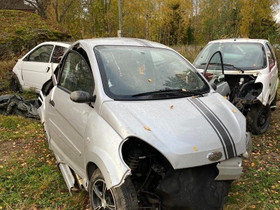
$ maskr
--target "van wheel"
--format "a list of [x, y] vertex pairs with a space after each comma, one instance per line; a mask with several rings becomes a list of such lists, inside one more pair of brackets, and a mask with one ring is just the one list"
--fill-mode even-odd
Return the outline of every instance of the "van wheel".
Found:
[[247, 122], [248, 130], [252, 132], [253, 134], [258, 135], [265, 133], [268, 130], [270, 122], [271, 116], [271, 110], [269, 106], [265, 106], [258, 104], [259, 105], [252, 106], [250, 111], [248, 112], [247, 117]]
[[93, 174], [90, 180], [89, 188], [89, 192], [91, 208], [93, 210], [101, 209], [104, 210], [137, 210], [138, 208], [136, 191], [131, 181], [128, 176], [125, 181], [120, 187], [108, 189], [107, 188], [104, 178], [99, 169], [96, 169]]
[[22, 93], [22, 88], [18, 79], [16, 75], [17, 74], [13, 74], [12, 78], [11, 76], [10, 85], [10, 89], [15, 92], [19, 92]]

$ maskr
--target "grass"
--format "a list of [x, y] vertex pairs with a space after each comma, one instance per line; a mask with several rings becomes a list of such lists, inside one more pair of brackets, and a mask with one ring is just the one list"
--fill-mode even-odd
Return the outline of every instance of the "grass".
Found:
[[[16, 116], [6, 116], [0, 115], [0, 205], [0, 209], [82, 209], [88, 209], [88, 197], [86, 192], [78, 193], [74, 192], [72, 197], [70, 196], [61, 174], [57, 168], [55, 159], [48, 147], [41, 124], [37, 121]], [[244, 173], [241, 178], [233, 183], [232, 188], [225, 206], [225, 210], [246, 209], [270, 209], [275, 210], [279, 209], [280, 203], [280, 161], [279, 152], [280, 148], [279, 144], [280, 136], [280, 110], [276, 110], [273, 115], [271, 127], [266, 134], [259, 136], [253, 136], [253, 149], [251, 157], [243, 162], [244, 166]]]
[[80, 209], [85, 209], [87, 204], [87, 193], [74, 193], [73, 196], [70, 196], [61, 174], [57, 168], [55, 158], [48, 148], [48, 145], [45, 139], [43, 130], [39, 122], [35, 120], [22, 118], [17, 116], [6, 116], [0, 115], [0, 143], [1, 147], [0, 152], [0, 209]]

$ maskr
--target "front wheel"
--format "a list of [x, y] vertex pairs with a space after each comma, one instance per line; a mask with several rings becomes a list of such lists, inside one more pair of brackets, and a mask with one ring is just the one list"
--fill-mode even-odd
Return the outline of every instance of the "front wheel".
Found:
[[137, 210], [138, 208], [136, 191], [128, 176], [125, 181], [120, 187], [108, 189], [107, 188], [104, 178], [99, 169], [96, 169], [93, 174], [90, 180], [89, 188], [89, 192], [91, 207], [92, 210]]
[[251, 131], [253, 134], [258, 135], [265, 133], [268, 130], [270, 122], [271, 116], [271, 110], [269, 106], [264, 106], [260, 104], [259, 104], [251, 107], [251, 110], [248, 112], [247, 117], [247, 124], [249, 131]]

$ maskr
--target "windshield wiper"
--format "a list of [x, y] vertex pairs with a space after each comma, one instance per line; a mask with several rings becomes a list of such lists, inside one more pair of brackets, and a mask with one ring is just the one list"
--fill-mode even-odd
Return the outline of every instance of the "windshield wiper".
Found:
[[224, 66], [228, 66], [240, 71], [243, 73], [244, 73], [244, 70], [240, 68], [235, 66], [232, 64], [224, 63]]
[[187, 91], [184, 89], [170, 89], [166, 88], [168, 89], [163, 89], [155, 91], [146, 92], [133, 95], [131, 96], [134, 97], [142, 96], [155, 95], [168, 94], [183, 95], [192, 96], [197, 95], [202, 96], [204, 95], [200, 92], [196, 91]]
[[[221, 65], [221, 63], [213, 62], [208, 64], [211, 65], [217, 65], [217, 66]], [[206, 65], [208, 63], [200, 63], [200, 65]]]

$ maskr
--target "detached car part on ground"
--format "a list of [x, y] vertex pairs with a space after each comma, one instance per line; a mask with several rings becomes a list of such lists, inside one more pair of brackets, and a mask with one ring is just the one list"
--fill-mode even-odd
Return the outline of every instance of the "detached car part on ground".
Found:
[[216, 86], [216, 91], [229, 98], [229, 100], [247, 117], [247, 128], [254, 134], [261, 134], [267, 131], [270, 123], [271, 113], [276, 107], [278, 82], [279, 84], [277, 61], [273, 50], [270, 44], [267, 40], [247, 39], [227, 39], [223, 40], [218, 40], [210, 42], [208, 44], [200, 53], [195, 60], [194, 64], [199, 71], [204, 73], [204, 75], [212, 85]]
[[69, 43], [57, 42], [44, 42], [35, 47], [26, 54], [26, 55], [19, 59], [13, 69], [14, 76], [13, 74], [10, 84], [10, 88], [15, 91], [20, 91], [23, 89], [34, 89], [37, 93], [41, 90], [42, 86], [46, 81], [50, 79], [51, 75], [51, 64], [55, 69], [64, 53], [70, 45]]
[[232, 181], [238, 178], [242, 172], [242, 157], [248, 157], [251, 143], [250, 135], [246, 131], [246, 118], [230, 102], [214, 91], [206, 80], [186, 59], [173, 50], [163, 45], [145, 40], [120, 38], [103, 39], [83, 40], [74, 43], [66, 53], [54, 73], [52, 79], [44, 84], [39, 98], [41, 105], [38, 111], [45, 129], [50, 147], [54, 153], [69, 190], [75, 187], [83, 188], [89, 192], [92, 209], [110, 209], [129, 210], [142, 208], [151, 209], [222, 209]]
[[1, 95], [0, 98], [0, 114], [9, 115], [18, 115], [29, 118], [39, 119], [38, 112], [37, 114], [38, 103], [37, 99], [35, 100], [26, 100], [20, 96], [18, 95]]

